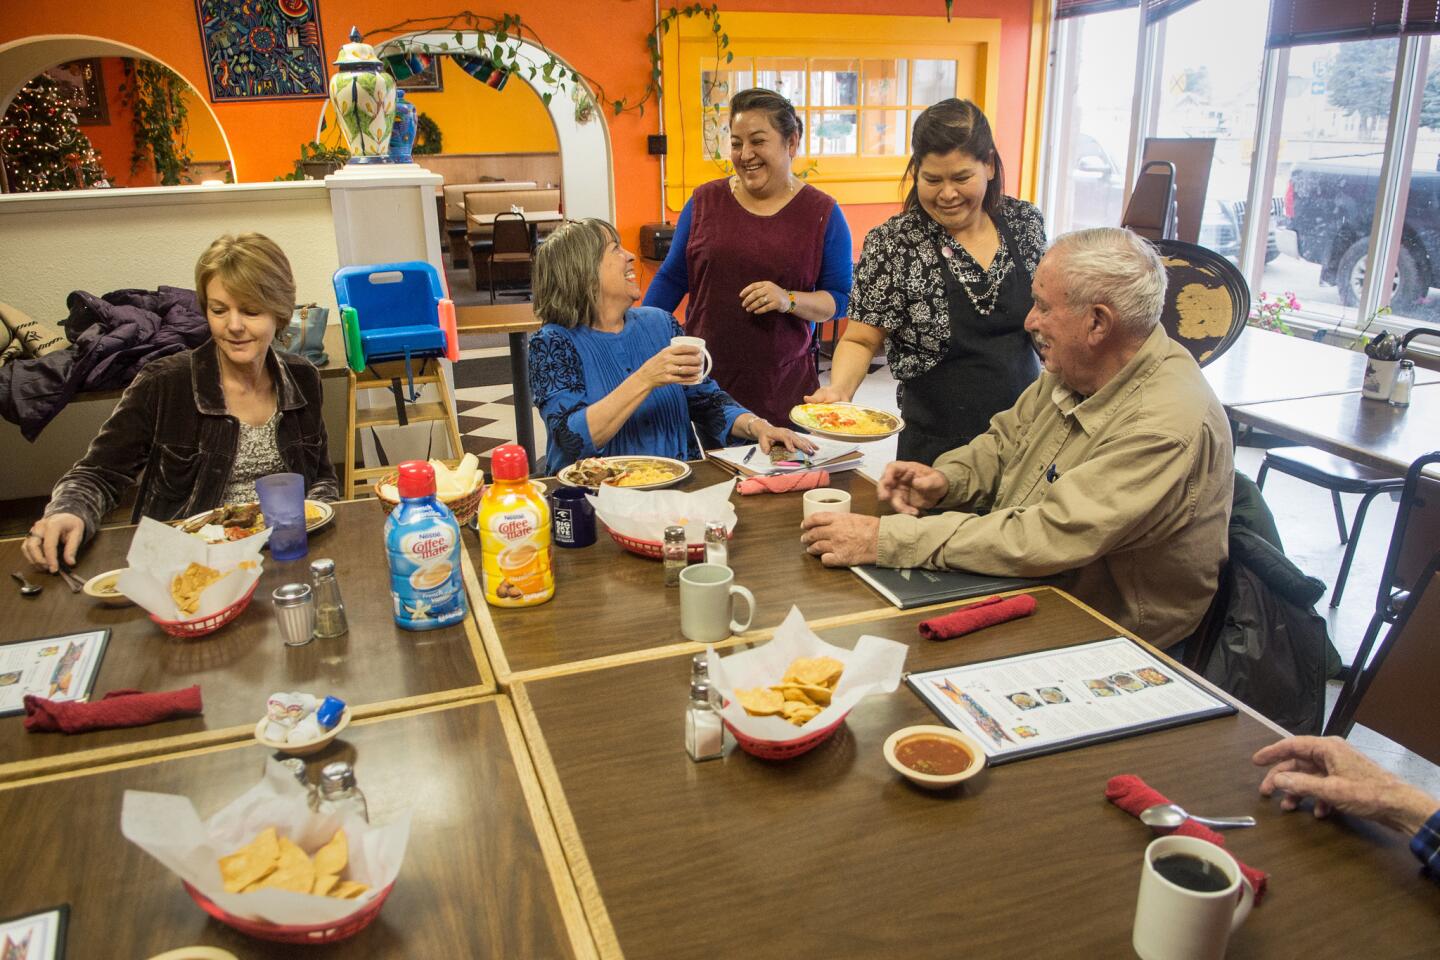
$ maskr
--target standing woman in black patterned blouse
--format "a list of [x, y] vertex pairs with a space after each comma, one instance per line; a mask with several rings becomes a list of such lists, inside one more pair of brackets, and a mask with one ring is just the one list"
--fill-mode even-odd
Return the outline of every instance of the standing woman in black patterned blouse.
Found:
[[949, 98], [926, 109], [914, 123], [912, 155], [905, 174], [912, 184], [902, 212], [869, 232], [855, 273], [848, 327], [834, 354], [831, 384], [805, 399], [816, 402], [849, 401], [863, 380], [869, 364], [883, 341], [893, 375], [900, 381], [899, 403], [906, 426], [899, 438], [898, 459], [927, 463], [985, 431], [993, 414], [1008, 408], [1039, 373], [1037, 358], [1023, 324], [1031, 306], [1031, 278], [1045, 245], [1043, 218], [1035, 206], [1003, 194], [1003, 169], [986, 116], [972, 102]]

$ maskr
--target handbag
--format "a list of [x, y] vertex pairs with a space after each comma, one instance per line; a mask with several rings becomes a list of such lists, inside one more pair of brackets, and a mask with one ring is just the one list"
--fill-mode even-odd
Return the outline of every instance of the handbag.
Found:
[[324, 349], [324, 335], [328, 321], [329, 309], [312, 303], [295, 307], [290, 325], [285, 332], [276, 338], [277, 346], [284, 351], [301, 356], [320, 368], [328, 363], [328, 357]]

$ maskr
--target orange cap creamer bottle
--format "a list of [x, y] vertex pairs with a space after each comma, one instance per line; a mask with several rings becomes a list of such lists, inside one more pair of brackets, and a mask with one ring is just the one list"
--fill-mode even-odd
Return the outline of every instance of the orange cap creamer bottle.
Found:
[[486, 601], [494, 606], [515, 607], [542, 604], [554, 596], [553, 553], [550, 510], [546, 498], [528, 479], [528, 462], [524, 449], [517, 445], [507, 443], [492, 452], [493, 482], [484, 493], [478, 516], [483, 555], [482, 576]]

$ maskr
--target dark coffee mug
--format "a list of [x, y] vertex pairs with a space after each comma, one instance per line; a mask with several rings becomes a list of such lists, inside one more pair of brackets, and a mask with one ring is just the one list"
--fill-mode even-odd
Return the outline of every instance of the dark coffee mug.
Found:
[[558, 546], [568, 548], [588, 547], [596, 541], [596, 524], [594, 508], [587, 498], [588, 490], [578, 487], [563, 486], [556, 489], [549, 497], [552, 515], [553, 541]]

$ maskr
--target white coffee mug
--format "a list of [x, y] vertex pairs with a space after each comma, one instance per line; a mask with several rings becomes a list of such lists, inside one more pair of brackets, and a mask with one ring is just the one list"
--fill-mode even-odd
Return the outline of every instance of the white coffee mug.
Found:
[[[1254, 891], [1241, 873], [1238, 864], [1225, 850], [1205, 840], [1173, 835], [1155, 839], [1145, 850], [1131, 944], [1142, 960], [1222, 960], [1231, 934], [1245, 919], [1254, 905]], [[1178, 855], [1202, 860], [1223, 876], [1224, 886], [1213, 890], [1197, 890], [1166, 878], [1154, 867], [1157, 860]]]
[[849, 513], [851, 509], [851, 494], [845, 491], [829, 488], [817, 488], [805, 492], [802, 501], [802, 519], [808, 519], [813, 513], [824, 512]]
[[[687, 566], [680, 574], [681, 629], [684, 636], [692, 641], [710, 643], [741, 633], [750, 627], [755, 611], [754, 595], [745, 587], [735, 584], [733, 571], [729, 567], [718, 564], [703, 563]], [[747, 611], [743, 622], [733, 618], [733, 597], [743, 597], [747, 605]]]
[[1362, 396], [1369, 399], [1388, 400], [1392, 392], [1399, 366], [1399, 360], [1379, 360], [1367, 357], [1362, 386]]
[[693, 347], [698, 348], [702, 356], [702, 366], [700, 374], [688, 383], [698, 384], [708, 377], [713, 367], [713, 362], [703, 338], [691, 336], [674, 336], [670, 342], [671, 346]]

